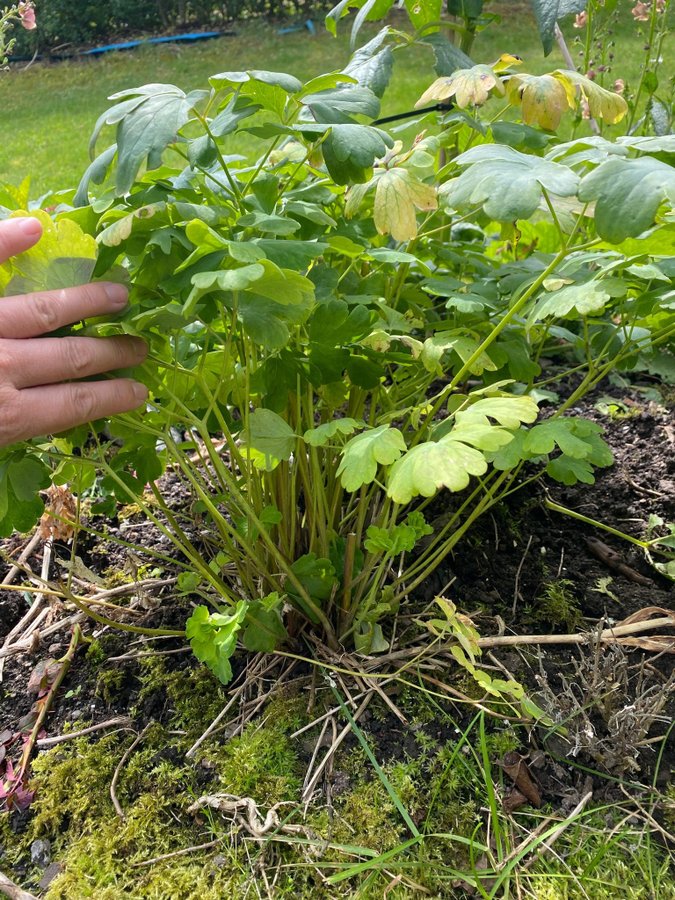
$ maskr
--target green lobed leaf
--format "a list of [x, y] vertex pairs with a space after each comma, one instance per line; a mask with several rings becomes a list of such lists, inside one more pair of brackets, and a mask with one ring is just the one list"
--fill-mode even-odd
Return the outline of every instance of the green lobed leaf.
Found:
[[422, 37], [422, 42], [431, 46], [435, 59], [435, 71], [438, 76], [448, 76], [458, 69], [465, 68], [470, 68], [476, 63], [456, 45], [449, 40], [444, 34], [433, 32]]
[[303, 441], [313, 447], [326, 446], [337, 435], [349, 435], [354, 433], [358, 429], [365, 427], [365, 422], [347, 417], [336, 419], [306, 431], [303, 436]]
[[248, 651], [271, 653], [280, 646], [287, 638], [287, 633], [282, 617], [284, 597], [276, 591], [258, 600], [248, 601], [243, 628], [242, 642]]
[[401, 431], [386, 425], [371, 429], [352, 438], [343, 448], [337, 473], [346, 491], [353, 492], [357, 490], [363, 485], [372, 482], [376, 476], [378, 465], [388, 466], [395, 462], [407, 448]]
[[382, 97], [390, 81], [393, 68], [393, 53], [391, 47], [385, 44], [391, 29], [387, 26], [365, 45], [355, 51], [343, 73], [355, 79], [358, 84], [371, 90], [378, 98]]
[[337, 184], [362, 183], [367, 181], [375, 160], [385, 156], [388, 147], [393, 147], [393, 139], [383, 131], [369, 126], [353, 124], [335, 124], [321, 146], [326, 166], [331, 176]]
[[244, 452], [250, 454], [251, 449], [256, 450], [263, 458], [258, 465], [258, 458], [254, 456], [254, 463], [259, 467], [268, 471], [275, 467], [280, 460], [288, 460], [292, 454], [296, 444], [297, 438], [292, 428], [277, 414], [269, 409], [257, 408], [249, 416], [246, 430], [241, 433], [245, 443], [245, 448]]
[[211, 613], [207, 607], [198, 605], [186, 623], [186, 636], [196, 657], [210, 668], [223, 684], [227, 684], [232, 678], [230, 659], [235, 649], [238, 635], [247, 612], [247, 604], [243, 600], [238, 602], [231, 614]]
[[204, 98], [206, 92], [196, 91], [188, 95], [172, 84], [147, 84], [140, 87], [111, 95], [110, 99], [119, 99], [123, 102], [105, 112], [99, 119], [95, 127], [91, 145], [93, 146], [103, 125], [117, 124], [117, 157], [116, 186], [118, 193], [125, 194], [130, 190], [142, 164], [146, 162], [149, 169], [158, 168], [163, 152], [169, 145], [179, 140], [178, 133], [188, 120], [191, 112], [197, 102]]
[[584, 177], [579, 186], [578, 196], [583, 202], [595, 201], [595, 223], [598, 234], [609, 243], [618, 243], [629, 237], [636, 237], [652, 225], [662, 204], [667, 202], [671, 208], [675, 205], [675, 168], [659, 160], [647, 156], [633, 159], [610, 158]]
[[530, 218], [542, 201], [542, 187], [552, 194], [563, 197], [575, 195], [579, 184], [579, 176], [566, 166], [521, 153], [506, 145], [482, 145], [470, 149], [458, 157], [454, 162], [464, 168], [460, 175], [442, 186], [438, 194], [447, 206], [458, 210], [471, 209], [481, 205], [490, 218], [506, 222]]
[[216, 90], [221, 90], [232, 85], [239, 85], [254, 82], [280, 88], [288, 94], [299, 93], [302, 89], [302, 83], [294, 76], [285, 73], [262, 70], [249, 70], [245, 71], [227, 71], [209, 77], [209, 84]]
[[39, 493], [50, 485], [50, 471], [43, 461], [35, 456], [25, 455], [24, 451], [14, 450], [0, 455], [0, 536], [5, 537], [16, 531], [22, 533], [29, 531], [43, 513], [44, 506]]
[[551, 316], [562, 318], [568, 315], [573, 311], [582, 316], [601, 313], [611, 298], [611, 294], [603, 288], [602, 280], [569, 285], [541, 296], [536, 302], [528, 319], [528, 325]]

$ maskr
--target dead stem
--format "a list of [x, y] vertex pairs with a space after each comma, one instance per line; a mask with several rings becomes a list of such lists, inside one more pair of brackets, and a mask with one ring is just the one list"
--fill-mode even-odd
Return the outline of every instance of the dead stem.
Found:
[[22, 889], [8, 878], [4, 874], [0, 873], [0, 891], [11, 900], [39, 900], [36, 896], [27, 892]]
[[150, 721], [137, 736], [132, 743], [127, 749], [123, 755], [114, 772], [110, 787], [110, 796], [114, 807], [117, 814], [120, 818], [125, 819], [125, 814], [120, 804], [116, 794], [116, 788], [122, 770], [127, 761], [135, 749], [142, 741], [154, 723]]

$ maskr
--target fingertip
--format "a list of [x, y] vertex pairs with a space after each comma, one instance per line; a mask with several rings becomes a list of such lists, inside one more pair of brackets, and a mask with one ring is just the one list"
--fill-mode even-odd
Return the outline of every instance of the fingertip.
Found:
[[112, 307], [121, 309], [127, 306], [128, 300], [128, 290], [124, 285], [111, 282], [103, 283], [103, 288], [108, 300]]
[[134, 381], [131, 383], [132, 393], [138, 407], [148, 399], [148, 390], [146, 386], [139, 382]]
[[29, 249], [37, 242], [42, 234], [42, 225], [36, 217], [14, 217], [0, 220], [0, 262]]
[[17, 219], [19, 232], [27, 238], [36, 240], [42, 235], [42, 226], [39, 220], [33, 217], [22, 217]]

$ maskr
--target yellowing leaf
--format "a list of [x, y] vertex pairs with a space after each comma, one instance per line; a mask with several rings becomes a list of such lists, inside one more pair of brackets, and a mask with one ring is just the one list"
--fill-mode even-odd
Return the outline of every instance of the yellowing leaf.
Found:
[[444, 439], [437, 442], [427, 442], [419, 444], [406, 453], [391, 468], [388, 481], [387, 494], [395, 503], [406, 504], [415, 496], [431, 497], [442, 487], [446, 487], [452, 491], [462, 490], [468, 485], [471, 475], [483, 475], [487, 469], [487, 462], [481, 452], [460, 442]]
[[488, 98], [490, 91], [495, 90], [498, 94], [504, 95], [504, 88], [501, 81], [489, 65], [478, 65], [468, 69], [459, 69], [449, 76], [438, 78], [424, 93], [414, 106], [418, 107], [423, 106], [433, 100], [442, 101], [454, 96], [456, 105], [460, 108], [482, 105]]
[[417, 234], [416, 210], [435, 210], [437, 206], [436, 188], [432, 185], [428, 185], [420, 181], [406, 169], [394, 168], [384, 171], [377, 181], [374, 208], [374, 221], [379, 234], [391, 234], [396, 241], [405, 241], [414, 238]]
[[569, 70], [557, 70], [551, 73], [539, 76], [524, 74], [514, 74], [507, 82], [507, 94], [509, 101], [513, 104], [521, 103], [523, 120], [527, 125], [538, 125], [548, 130], [555, 130], [559, 126], [562, 115], [567, 109], [575, 109], [580, 95], [587, 101], [591, 117], [602, 118], [612, 125], [621, 120], [627, 112], [627, 104], [621, 95], [605, 89], [579, 73]]
[[574, 109], [576, 103], [574, 87], [569, 80], [556, 78], [552, 73], [539, 76], [524, 74], [512, 75], [507, 84], [507, 93], [510, 104], [521, 103], [523, 123], [530, 125], [538, 125], [547, 130], [554, 131], [558, 127], [563, 113], [568, 109]]
[[564, 70], [558, 70], [552, 74], [563, 83], [568, 82], [578, 87], [588, 103], [590, 114], [593, 118], [601, 118], [611, 125], [620, 121], [626, 114], [628, 109], [626, 101], [620, 94], [607, 90], [576, 71]]

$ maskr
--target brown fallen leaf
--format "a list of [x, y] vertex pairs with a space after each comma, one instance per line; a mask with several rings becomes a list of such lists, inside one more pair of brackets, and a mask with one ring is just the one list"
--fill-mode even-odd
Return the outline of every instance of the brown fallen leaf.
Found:
[[513, 781], [518, 791], [535, 807], [540, 807], [542, 802], [540, 791], [529, 769], [526, 759], [515, 751], [508, 751], [498, 764], [503, 770]]

